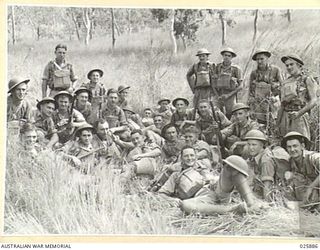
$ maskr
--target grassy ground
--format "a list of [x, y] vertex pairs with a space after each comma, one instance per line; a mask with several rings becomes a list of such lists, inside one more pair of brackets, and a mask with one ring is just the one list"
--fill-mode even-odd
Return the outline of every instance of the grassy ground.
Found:
[[[186, 216], [178, 209], [164, 202], [158, 197], [148, 193], [132, 195], [125, 194], [117, 176], [107, 169], [103, 169], [91, 180], [86, 180], [75, 173], [71, 173], [67, 164], [49, 154], [42, 158], [39, 164], [27, 164], [8, 149], [6, 177], [5, 220], [5, 234], [170, 234], [260, 235], [277, 236], [320, 236], [318, 228], [320, 224], [319, 215], [288, 209], [275, 202], [270, 209], [260, 214], [214, 216], [202, 218], [198, 216]], [[94, 39], [88, 48], [77, 42], [65, 41], [68, 45], [68, 57], [73, 64], [79, 79], [79, 84], [83, 82], [88, 71], [93, 68], [101, 68], [106, 72], [103, 80], [108, 88], [126, 84], [131, 85], [130, 101], [135, 109], [141, 110], [146, 107], [155, 105], [157, 99], [163, 96], [171, 98], [182, 96], [192, 99], [192, 95], [185, 78], [186, 70], [197, 59], [194, 55], [198, 47], [206, 47], [212, 52], [211, 61], [220, 62], [220, 27], [218, 23], [211, 23], [198, 31], [198, 41], [175, 57], [171, 57], [169, 35], [161, 30], [147, 30], [143, 33], [120, 37], [117, 41], [116, 49], [112, 52], [110, 48], [111, 41], [109, 37]], [[269, 49], [274, 53], [271, 62], [283, 67], [279, 58], [285, 53], [298, 52], [312, 72], [319, 73], [320, 34], [319, 13], [314, 11], [309, 12], [293, 11], [293, 23], [288, 25], [285, 19], [264, 20], [259, 23], [260, 32], [258, 37], [257, 46]], [[40, 41], [20, 44], [8, 47], [8, 79], [18, 74], [31, 78], [29, 97], [32, 102], [41, 98], [40, 88], [42, 71], [48, 60], [54, 58], [53, 49], [56, 44], [63, 41]], [[245, 82], [250, 71], [256, 65], [249, 59], [252, 52], [252, 16], [238, 18], [236, 27], [228, 29], [228, 44], [233, 47], [239, 56], [234, 61], [245, 70]], [[246, 97], [245, 90], [240, 96], [243, 101]], [[316, 125], [318, 120], [314, 117]]]

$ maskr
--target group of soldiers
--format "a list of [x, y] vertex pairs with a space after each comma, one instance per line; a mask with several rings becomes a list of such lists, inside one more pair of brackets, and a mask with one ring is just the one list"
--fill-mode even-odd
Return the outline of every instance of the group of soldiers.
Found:
[[[179, 205], [183, 211], [189, 213], [196, 212], [204, 214], [225, 213], [245, 208], [255, 210], [267, 208], [269, 202], [273, 201], [279, 193], [287, 200], [298, 201], [302, 207], [319, 208], [320, 170], [320, 153], [307, 150], [311, 143], [310, 138], [309, 113], [317, 104], [319, 88], [314, 78], [306, 73], [303, 61], [297, 54], [288, 55], [281, 58], [287, 69], [289, 76], [284, 78], [280, 68], [267, 62], [272, 52], [263, 49], [257, 50], [252, 56], [252, 60], [257, 62], [257, 68], [251, 72], [249, 82], [249, 96], [247, 102], [237, 102], [243, 88], [242, 69], [233, 64], [232, 59], [238, 55], [230, 48], [226, 48], [221, 51], [223, 61], [217, 64], [211, 63], [208, 58], [211, 53], [206, 49], [200, 49], [196, 55], [200, 59], [188, 71], [186, 77], [194, 96], [192, 108], [187, 98], [178, 97], [173, 100], [166, 98], [159, 99], [157, 107], [146, 107], [140, 115], [130, 105], [129, 98], [131, 86], [119, 86], [118, 89], [109, 88], [103, 82], [103, 69], [91, 69], [87, 75], [88, 81], [74, 90], [77, 80], [72, 64], [66, 61], [67, 46], [59, 43], [55, 48], [55, 58], [45, 66], [42, 81], [42, 99], [37, 101], [36, 108], [31, 106], [27, 95], [30, 79], [19, 77], [12, 78], [9, 82], [7, 105], [8, 145], [17, 142], [19, 146], [15, 150], [19, 157], [33, 159], [44, 150], [52, 151], [69, 163], [71, 169], [78, 171], [84, 175], [92, 175], [98, 167], [113, 168], [124, 183], [143, 179], [148, 180], [143, 188]], [[239, 194], [245, 205], [231, 203], [232, 198], [235, 194]], [[277, 140], [270, 142], [271, 129]]]

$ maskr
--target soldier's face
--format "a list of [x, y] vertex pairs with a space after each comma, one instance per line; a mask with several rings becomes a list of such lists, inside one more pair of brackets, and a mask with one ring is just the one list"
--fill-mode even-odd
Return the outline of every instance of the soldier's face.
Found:
[[55, 52], [56, 59], [59, 61], [63, 61], [65, 59], [67, 51], [63, 48], [58, 48]]
[[58, 97], [58, 107], [60, 111], [64, 111], [68, 110], [70, 104], [70, 100], [69, 97], [65, 96], [62, 96]]
[[289, 59], [285, 61], [285, 63], [287, 70], [290, 75], [297, 75], [301, 73], [301, 69], [298, 63], [295, 61], [291, 59]]
[[163, 109], [167, 109], [169, 104], [167, 101], [164, 101], [160, 103], [160, 107]]
[[55, 107], [54, 103], [46, 103], [42, 105], [41, 106], [41, 110], [42, 114], [46, 116], [47, 117], [51, 117], [55, 109]]
[[126, 130], [120, 134], [119, 135], [119, 136], [122, 141], [129, 142], [131, 141], [131, 133], [130, 129], [128, 129]]
[[119, 95], [122, 100], [126, 99], [128, 97], [129, 91], [130, 90], [126, 89], [122, 91], [119, 93]]
[[25, 97], [27, 93], [27, 85], [26, 83], [22, 83], [20, 84], [13, 89], [12, 94], [12, 95], [16, 97], [16, 99], [21, 100], [23, 100]]
[[191, 148], [188, 148], [183, 150], [181, 156], [181, 160], [183, 164], [189, 167], [191, 167], [195, 164], [196, 160], [196, 155], [195, 150]]
[[158, 116], [154, 117], [154, 124], [156, 127], [157, 128], [161, 128], [162, 124], [163, 124], [163, 120], [161, 116]]
[[28, 131], [24, 133], [23, 137], [23, 141], [24, 145], [29, 147], [32, 148], [35, 144], [37, 140], [37, 132], [35, 131]]
[[136, 147], [143, 146], [144, 142], [144, 136], [138, 133], [134, 133], [136, 134], [131, 135], [132, 142]]
[[175, 127], [171, 127], [167, 129], [165, 133], [165, 135], [166, 139], [170, 142], [173, 142], [177, 140], [178, 136], [177, 131]]
[[224, 52], [222, 55], [224, 63], [225, 62], [229, 62], [227, 63], [231, 62], [232, 58], [233, 58], [232, 54], [228, 52]]
[[106, 140], [109, 134], [109, 127], [108, 123], [104, 122], [106, 123], [99, 123], [97, 127], [97, 134], [102, 140]]
[[266, 66], [268, 61], [268, 57], [266, 55], [262, 54], [258, 54], [256, 57], [256, 59], [258, 66]]
[[301, 155], [302, 157], [303, 151], [305, 146], [304, 143], [300, 143], [299, 140], [295, 139], [291, 140], [288, 140], [286, 144], [287, 151], [291, 158], [292, 157], [294, 159], [298, 159]]
[[189, 146], [193, 146], [193, 144], [197, 141], [197, 137], [196, 134], [192, 133], [185, 133], [184, 137], [185, 141], [185, 144]]
[[242, 124], [247, 121], [248, 115], [248, 111], [247, 111], [243, 109], [239, 110], [238, 110], [233, 113], [234, 118], [235, 116], [235, 121], [238, 123]]
[[145, 110], [144, 114], [146, 118], [151, 118], [152, 114], [153, 113], [149, 110]]
[[208, 114], [209, 110], [209, 105], [206, 103], [200, 103], [198, 107], [199, 111], [199, 112], [201, 115], [205, 115]]
[[111, 105], [116, 105], [118, 101], [118, 95], [115, 93], [110, 93], [107, 98], [109, 103], [113, 104]]
[[87, 92], [83, 92], [77, 95], [77, 100], [80, 104], [85, 105], [89, 99], [89, 96]]
[[176, 103], [175, 108], [176, 108], [178, 112], [185, 111], [187, 106], [186, 105], [184, 101], [180, 100], [179, 99]]
[[198, 57], [200, 62], [204, 62], [208, 61], [208, 59], [209, 55], [207, 54], [202, 54], [198, 55]]
[[249, 155], [252, 157], [254, 157], [258, 155], [263, 149], [264, 145], [262, 141], [256, 140], [248, 140], [247, 143], [248, 143]]
[[91, 144], [92, 138], [92, 132], [89, 130], [85, 130], [81, 131], [79, 138], [82, 143], [87, 146], [90, 144]]
[[94, 71], [94, 72], [91, 73], [90, 78], [91, 82], [96, 83], [98, 83], [100, 79], [100, 75], [99, 72]]

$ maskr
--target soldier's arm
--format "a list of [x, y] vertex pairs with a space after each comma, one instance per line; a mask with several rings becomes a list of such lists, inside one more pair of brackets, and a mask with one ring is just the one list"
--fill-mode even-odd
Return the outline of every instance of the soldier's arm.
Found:
[[49, 83], [50, 76], [49, 73], [50, 75], [49, 70], [49, 63], [45, 68], [43, 73], [42, 82], [42, 96], [43, 98], [47, 96], [47, 87]]
[[144, 153], [140, 154], [139, 153], [139, 158], [153, 158], [157, 157], [161, 155], [161, 152], [160, 147], [159, 149], [158, 147], [154, 149], [149, 152]]
[[316, 106], [317, 100], [317, 91], [319, 86], [316, 83], [312, 78], [308, 77], [307, 77], [306, 81], [307, 89], [310, 99], [310, 100], [305, 106], [305, 107], [298, 111], [297, 118], [300, 117], [310, 110], [315, 106]]
[[[248, 91], [249, 91], [248, 98], [251, 99], [249, 98], [254, 98], [254, 91], [255, 77], [255, 73], [253, 72], [252, 71], [249, 78], [249, 82]], [[249, 103], [249, 100], [248, 101]]]
[[58, 134], [57, 133], [53, 133], [47, 145], [47, 148], [53, 148], [53, 147], [59, 140]]
[[240, 68], [236, 67], [235, 74], [235, 78], [237, 79], [233, 79], [238, 83], [238, 86], [232, 91], [228, 94], [226, 96], [227, 99], [233, 96], [239, 92], [241, 89], [242, 91], [243, 81], [242, 76], [242, 72]]
[[190, 69], [188, 71], [186, 75], [187, 80], [191, 90], [192, 90], [193, 93], [194, 91], [193, 77], [195, 73], [194, 69], [194, 65], [192, 65]]
[[234, 129], [234, 125], [232, 122], [232, 124], [222, 130], [221, 129], [222, 138], [225, 139], [228, 137], [230, 137], [233, 133]]

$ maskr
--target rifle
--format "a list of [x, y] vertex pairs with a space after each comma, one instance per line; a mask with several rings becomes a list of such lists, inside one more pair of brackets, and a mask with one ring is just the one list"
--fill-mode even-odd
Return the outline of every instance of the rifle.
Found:
[[219, 129], [216, 133], [217, 139], [217, 143], [219, 150], [219, 152], [222, 160], [228, 156], [228, 152], [226, 151], [224, 143], [221, 132], [222, 128], [221, 122], [216, 115], [216, 114], [213, 103], [214, 102], [210, 101], [210, 104], [214, 121], [218, 124], [218, 129]]
[[100, 147], [98, 148], [93, 150], [83, 155], [76, 157], [80, 160], [86, 157], [91, 155], [92, 154], [97, 152], [103, 149], [105, 149], [105, 147]]
[[[100, 102], [99, 105], [98, 117], [99, 119], [102, 118], [102, 102]], [[100, 98], [104, 96], [104, 89], [101, 87], [100, 86], [99, 92], [99, 96]]]

